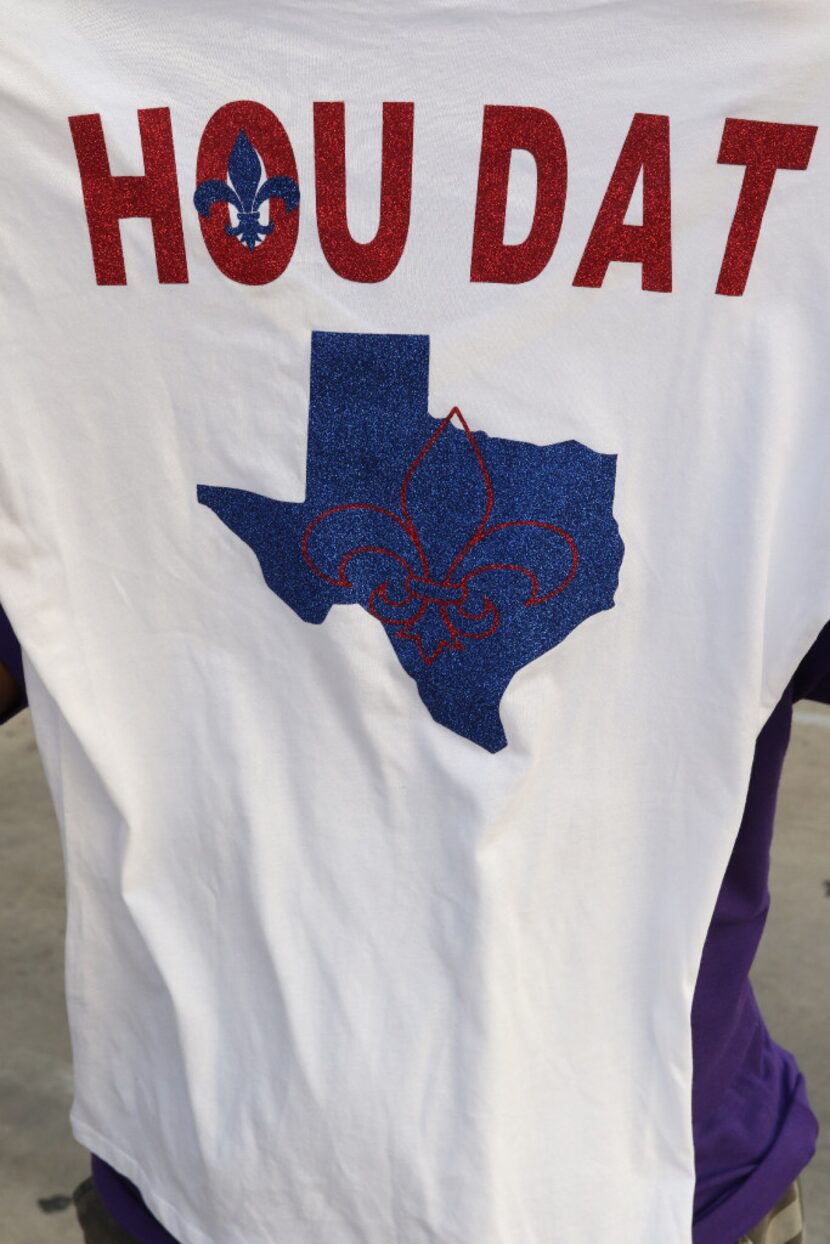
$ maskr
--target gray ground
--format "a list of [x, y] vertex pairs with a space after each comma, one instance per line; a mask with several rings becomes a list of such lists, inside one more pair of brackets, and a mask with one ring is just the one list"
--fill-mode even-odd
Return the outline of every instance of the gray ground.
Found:
[[[0, 1244], [79, 1244], [80, 1236], [72, 1208], [64, 1204], [75, 1185], [88, 1174], [88, 1156], [72, 1137], [67, 1123], [72, 1090], [70, 1049], [64, 1010], [62, 944], [64, 922], [63, 867], [54, 817], [32, 737], [28, 712], [0, 730], [0, 1195]], [[798, 712], [779, 803], [772, 881], [773, 906], [753, 980], [775, 1040], [795, 1051], [808, 1082], [812, 1104], [826, 1130], [816, 1158], [803, 1179], [811, 1244], [830, 1240], [830, 994], [827, 989], [830, 942], [830, 711], [810, 704]]]

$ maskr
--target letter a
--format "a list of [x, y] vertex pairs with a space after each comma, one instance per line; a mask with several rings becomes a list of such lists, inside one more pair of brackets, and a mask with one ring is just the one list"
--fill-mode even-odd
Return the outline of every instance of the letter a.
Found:
[[[669, 292], [672, 288], [669, 116], [637, 113], [633, 119], [573, 282], [574, 286], [601, 287], [610, 262], [633, 262], [642, 264], [642, 290]], [[626, 224], [624, 220], [641, 170], [643, 175], [642, 225]]]

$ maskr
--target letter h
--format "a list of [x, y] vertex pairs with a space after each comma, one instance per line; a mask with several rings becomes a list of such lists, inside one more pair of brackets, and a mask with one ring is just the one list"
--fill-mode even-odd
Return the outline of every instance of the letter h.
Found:
[[100, 114], [72, 116], [68, 118], [80, 173], [97, 283], [101, 285], [123, 285], [127, 283], [119, 225], [119, 220], [130, 217], [149, 217], [151, 224], [159, 283], [187, 283], [188, 277], [169, 108], [138, 109], [138, 119], [145, 171], [143, 176], [113, 176], [110, 169]]

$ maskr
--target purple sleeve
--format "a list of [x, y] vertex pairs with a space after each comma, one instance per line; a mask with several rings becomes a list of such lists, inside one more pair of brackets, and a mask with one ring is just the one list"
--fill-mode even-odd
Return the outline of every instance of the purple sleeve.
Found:
[[27, 705], [22, 662], [22, 656], [20, 646], [2, 607], [0, 605], [0, 662], [4, 665], [21, 688], [22, 696], [11, 710], [0, 718], [0, 724], [8, 720]]
[[806, 699], [830, 704], [830, 622], [820, 632], [815, 642], [798, 667], [793, 682], [793, 700]]

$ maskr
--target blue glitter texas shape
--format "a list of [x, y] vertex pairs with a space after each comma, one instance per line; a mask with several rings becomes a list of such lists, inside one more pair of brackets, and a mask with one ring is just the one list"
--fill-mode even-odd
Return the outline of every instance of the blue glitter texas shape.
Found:
[[612, 513], [617, 456], [597, 453], [576, 441], [539, 445], [472, 432], [457, 406], [438, 420], [427, 411], [429, 338], [423, 335], [312, 332], [306, 499], [302, 503], [284, 502], [234, 488], [199, 485], [196, 496], [256, 553], [266, 583], [304, 622], [321, 624], [334, 604], [360, 605], [383, 626], [403, 669], [415, 680], [423, 703], [436, 721], [494, 753], [507, 744], [498, 709], [502, 695], [514, 673], [561, 642], [582, 620], [613, 605], [624, 548]]

